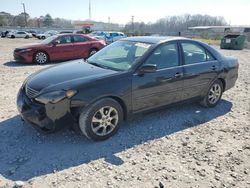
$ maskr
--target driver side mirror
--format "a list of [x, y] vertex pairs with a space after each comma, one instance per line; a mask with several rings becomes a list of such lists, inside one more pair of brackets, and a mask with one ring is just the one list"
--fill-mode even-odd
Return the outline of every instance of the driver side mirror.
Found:
[[139, 74], [149, 73], [153, 73], [157, 71], [157, 65], [155, 64], [147, 64], [143, 65], [143, 66], [139, 68]]
[[61, 43], [60, 42], [59, 40], [56, 40], [51, 43], [55, 46]]

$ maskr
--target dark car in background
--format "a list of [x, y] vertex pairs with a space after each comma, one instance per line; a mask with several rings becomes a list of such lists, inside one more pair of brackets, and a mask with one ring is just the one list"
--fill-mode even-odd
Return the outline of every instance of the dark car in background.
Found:
[[236, 58], [223, 56], [218, 51], [206, 44], [188, 39], [183, 38], [165, 37], [133, 37], [120, 40], [111, 44], [87, 59], [87, 62], [76, 60], [72, 62], [54, 66], [34, 74], [27, 78], [20, 89], [17, 98], [17, 106], [22, 118], [36, 127], [43, 131], [52, 132], [66, 125], [72, 125], [83, 134], [89, 138], [96, 140], [104, 140], [115, 134], [123, 120], [134, 114], [148, 110], [154, 109], [168, 105], [188, 101], [197, 101], [206, 107], [215, 107], [219, 102], [223, 93], [234, 86], [238, 76], [238, 62]]
[[33, 63], [44, 64], [50, 61], [60, 61], [76, 59], [83, 58], [85, 59], [92, 55], [101, 49], [105, 46], [105, 42], [96, 39], [85, 35], [79, 34], [62, 34], [60, 35], [55, 35], [48, 38], [37, 44], [33, 44], [22, 47], [16, 48], [14, 51], [14, 59], [17, 61], [27, 63]]

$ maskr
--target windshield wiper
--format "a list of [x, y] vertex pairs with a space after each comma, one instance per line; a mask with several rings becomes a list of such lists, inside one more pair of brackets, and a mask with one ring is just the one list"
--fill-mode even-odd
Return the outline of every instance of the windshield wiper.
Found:
[[92, 65], [102, 68], [107, 69], [111, 69], [107, 66], [106, 66], [93, 62], [89, 62], [87, 59], [86, 62]]

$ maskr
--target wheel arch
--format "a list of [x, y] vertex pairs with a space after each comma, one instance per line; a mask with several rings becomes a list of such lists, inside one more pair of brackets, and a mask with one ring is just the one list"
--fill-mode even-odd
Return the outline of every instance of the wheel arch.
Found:
[[82, 108], [86, 108], [91, 105], [95, 103], [100, 100], [107, 98], [112, 99], [119, 103], [119, 104], [121, 107], [123, 111], [123, 120], [126, 120], [128, 117], [127, 105], [125, 104], [124, 99], [123, 101], [120, 97], [116, 96], [109, 95], [107, 96], [103, 96], [96, 99], [92, 101], [88, 104], [85, 106], [71, 107], [70, 110], [73, 116], [77, 119], [78, 119], [78, 115], [79, 116], [82, 109]]
[[93, 51], [94, 50], [99, 51], [99, 48], [95, 47], [91, 47], [88, 52], [88, 56], [90, 56], [91, 51]]
[[218, 78], [218, 80], [222, 82], [223, 88], [223, 92], [224, 92], [226, 87], [226, 83], [225, 79], [221, 78]]

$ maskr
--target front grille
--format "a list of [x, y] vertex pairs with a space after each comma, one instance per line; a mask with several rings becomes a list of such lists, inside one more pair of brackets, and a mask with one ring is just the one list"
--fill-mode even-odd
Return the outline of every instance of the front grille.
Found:
[[31, 88], [27, 85], [26, 84], [25, 91], [26, 95], [30, 98], [31, 98], [31, 99], [36, 97], [39, 93], [39, 91], [37, 91]]

